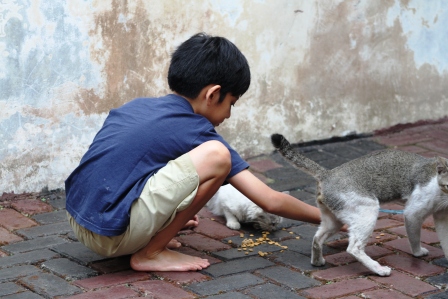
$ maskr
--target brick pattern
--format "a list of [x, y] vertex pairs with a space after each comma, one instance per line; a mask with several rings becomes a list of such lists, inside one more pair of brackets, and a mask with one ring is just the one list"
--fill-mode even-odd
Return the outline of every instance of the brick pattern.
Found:
[[[380, 212], [374, 232], [368, 242], [366, 253], [380, 263], [393, 269], [390, 277], [380, 277], [373, 274], [345, 251], [348, 244], [347, 234], [341, 233], [327, 241], [324, 247], [326, 265], [316, 268], [310, 264], [311, 242], [318, 226], [285, 219], [279, 230], [270, 234], [270, 239], [286, 247], [265, 243], [245, 251], [238, 250], [243, 238], [259, 238], [262, 234], [245, 224], [239, 232], [227, 228], [223, 217], [214, 215], [204, 208], [199, 212], [200, 224], [197, 228], [180, 232], [177, 238], [183, 245], [178, 251], [210, 260], [211, 266], [198, 272], [136, 272], [130, 269], [128, 256], [113, 258], [105, 258], [94, 253], [78, 242], [66, 220], [65, 197], [62, 189], [40, 194], [3, 194], [0, 199], [0, 296], [10, 298], [135, 298], [139, 297], [164, 298], [262, 299], [267, 298], [341, 298], [348, 299], [365, 298], [428, 299], [447, 298], [448, 262], [442, 252], [432, 216], [427, 218], [422, 229], [422, 244], [430, 251], [428, 256], [416, 258], [412, 256], [404, 226], [403, 214]], [[448, 121], [439, 124], [425, 125], [383, 133], [372, 137], [334, 143], [310, 145], [298, 148], [302, 153], [326, 167], [334, 167], [372, 151], [387, 147], [392, 147], [426, 156], [442, 155], [448, 158]], [[277, 153], [248, 159], [252, 172], [271, 187], [280, 191], [290, 190], [290, 194], [310, 204], [315, 205], [315, 179], [292, 167]], [[402, 203], [391, 203], [380, 206], [386, 210], [403, 210]], [[266, 256], [260, 256], [257, 251], [265, 252]]]

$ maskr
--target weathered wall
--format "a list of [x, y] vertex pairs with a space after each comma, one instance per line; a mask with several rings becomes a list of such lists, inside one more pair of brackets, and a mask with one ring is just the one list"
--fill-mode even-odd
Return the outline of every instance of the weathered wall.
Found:
[[448, 7], [444, 1], [355, 0], [294, 0], [201, 0], [191, 1], [169, 0], [86, 0], [82, 1], [2, 0], [0, 4], [0, 192], [38, 191], [45, 187], [51, 189], [63, 187], [64, 180], [77, 164], [110, 110], [138, 96], [163, 95], [169, 91], [165, 80], [170, 54], [179, 43], [198, 31], [229, 37], [245, 54], [252, 69], [252, 85], [233, 110], [233, 116], [218, 129], [245, 157], [271, 151], [269, 137], [272, 132], [284, 133], [293, 142], [312, 140], [344, 135], [350, 132], [364, 133], [396, 124], [426, 119], [438, 119], [448, 114], [448, 72]]

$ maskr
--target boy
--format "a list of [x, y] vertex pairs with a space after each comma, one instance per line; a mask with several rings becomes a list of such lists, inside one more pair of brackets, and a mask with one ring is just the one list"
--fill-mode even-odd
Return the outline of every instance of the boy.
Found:
[[201, 33], [193, 36], [179, 46], [172, 56], [168, 74], [169, 87], [175, 93], [159, 98], [139, 98], [111, 111], [79, 165], [66, 181], [67, 210], [69, 221], [80, 242], [99, 254], [110, 257], [131, 254], [131, 267], [137, 271], [179, 271], [200, 270], [209, 266], [208, 260], [183, 254], [169, 249], [181, 245], [172, 240], [185, 225], [197, 226], [197, 214], [223, 183], [228, 182], [266, 211], [289, 218], [315, 223], [320, 223], [320, 210], [283, 193], [272, 190], [247, 170], [248, 165], [213, 128], [231, 116], [231, 108], [248, 89], [250, 82], [250, 71], [246, 59], [233, 43], [222, 37], [214, 37]]

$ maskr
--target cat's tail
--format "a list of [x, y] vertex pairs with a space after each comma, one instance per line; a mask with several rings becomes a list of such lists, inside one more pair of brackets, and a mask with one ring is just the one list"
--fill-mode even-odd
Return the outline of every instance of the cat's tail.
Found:
[[305, 171], [314, 177], [319, 178], [325, 175], [329, 171], [323, 167], [310, 159], [300, 154], [294, 150], [288, 141], [283, 135], [277, 134], [272, 134], [271, 137], [271, 141], [273, 145], [281, 154], [281, 155], [293, 165], [300, 169]]

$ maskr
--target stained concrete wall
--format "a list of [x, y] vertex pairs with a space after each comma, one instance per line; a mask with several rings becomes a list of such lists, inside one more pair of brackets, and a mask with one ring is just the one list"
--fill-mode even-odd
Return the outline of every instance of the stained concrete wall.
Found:
[[111, 108], [119, 106], [135, 97], [163, 95], [168, 92], [166, 76], [170, 54], [180, 42], [201, 31], [230, 38], [245, 54], [252, 69], [252, 85], [233, 110], [233, 116], [217, 129], [246, 157], [272, 151], [268, 136], [274, 132], [284, 133], [292, 142], [306, 141], [345, 135], [350, 132], [365, 133], [397, 124], [429, 119], [437, 119], [447, 115], [448, 73], [448, 9], [446, 1], [352, 0], [199, 0], [191, 1], [169, 0], [72, 0], [68, 1], [20, 0], [2, 0], [0, 4], [0, 192], [38, 191], [46, 187], [50, 189], [61, 188], [65, 179], [78, 163]]

